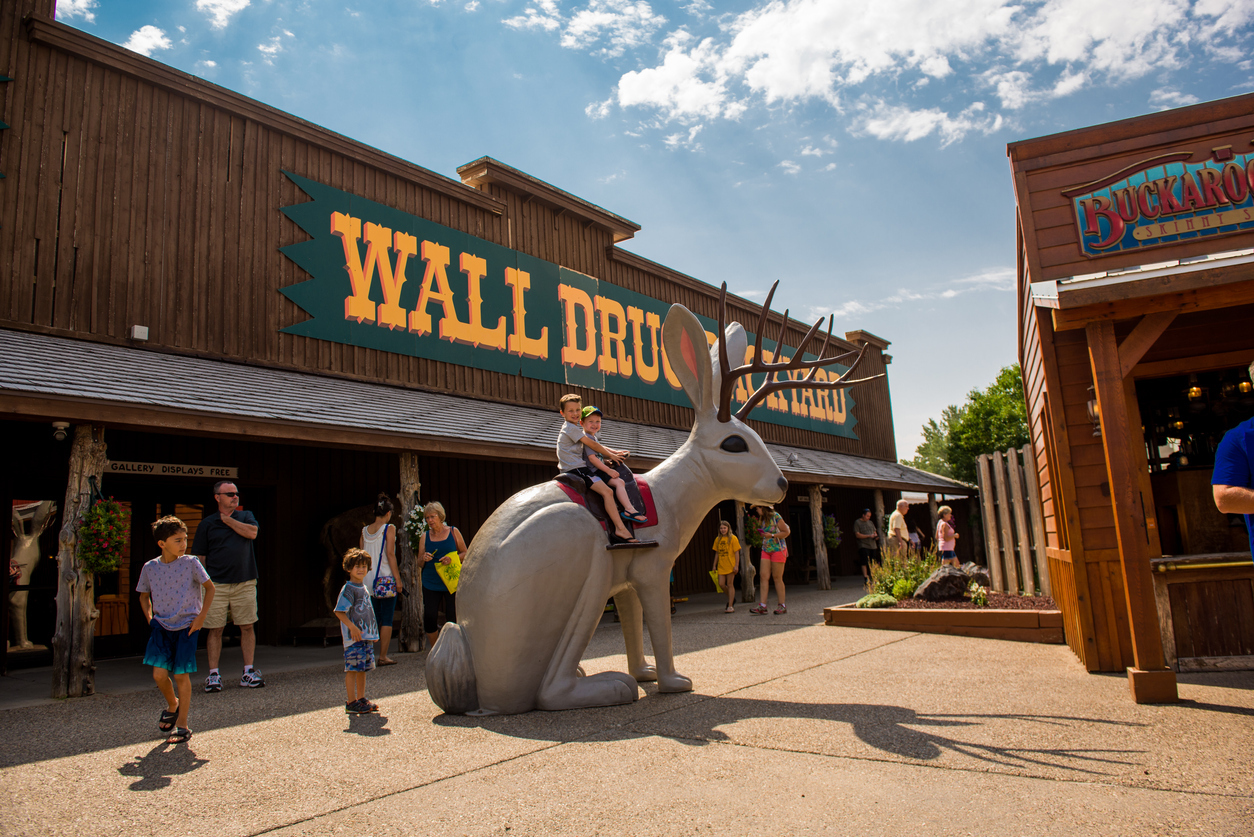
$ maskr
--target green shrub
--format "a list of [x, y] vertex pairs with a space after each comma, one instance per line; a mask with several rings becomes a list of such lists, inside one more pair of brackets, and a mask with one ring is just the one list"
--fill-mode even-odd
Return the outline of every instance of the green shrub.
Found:
[[988, 589], [979, 585], [973, 580], [968, 587], [969, 597], [972, 603], [979, 607], [988, 607]]
[[912, 596], [914, 591], [918, 587], [912, 587], [909, 581], [902, 578], [893, 583], [891, 595], [899, 601]]
[[879, 593], [872, 593], [863, 597], [856, 602], [856, 607], [861, 608], [873, 608], [892, 607], [897, 603], [897, 599], [890, 595]]
[[870, 565], [870, 579], [867, 585], [868, 592], [893, 595], [899, 581], [905, 581], [904, 589], [908, 589], [910, 594], [934, 572], [940, 567], [939, 557], [934, 548], [921, 553], [916, 553], [888, 547], [881, 551], [881, 561], [872, 561]]

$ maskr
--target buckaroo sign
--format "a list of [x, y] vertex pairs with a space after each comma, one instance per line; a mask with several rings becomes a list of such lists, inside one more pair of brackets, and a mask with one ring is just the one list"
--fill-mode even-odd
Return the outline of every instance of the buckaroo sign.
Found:
[[1189, 162], [1196, 155], [1189, 151], [1170, 153], [1143, 160], [1096, 181], [1062, 192], [1071, 201], [1083, 253], [1091, 258], [1208, 237], [1215, 237], [1254, 229], [1254, 153], [1237, 154], [1229, 144], [1211, 150], [1209, 161]]
[[[286, 176], [314, 200], [281, 209], [312, 238], [280, 249], [313, 278], [280, 290], [312, 317], [282, 331], [309, 337], [685, 406], [689, 404], [661, 344], [661, 325], [670, 304], [287, 172]], [[844, 390], [801, 389], [773, 394], [754, 415], [754, 419], [857, 439], [852, 397]], [[768, 359], [792, 357], [792, 350], [763, 339], [763, 353]], [[742, 380], [732, 400], [746, 402], [754, 386]], [[711, 342], [717, 323], [701, 318]], [[828, 380], [828, 371], [819, 369], [816, 380]], [[845, 367], [833, 365], [830, 375], [835, 378]]]

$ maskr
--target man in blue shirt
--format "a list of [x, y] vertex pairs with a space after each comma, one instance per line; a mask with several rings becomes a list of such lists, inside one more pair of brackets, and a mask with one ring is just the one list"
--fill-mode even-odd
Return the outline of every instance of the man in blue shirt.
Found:
[[[1250, 538], [1251, 551], [1254, 556], [1254, 417], [1238, 425], [1226, 433], [1218, 447], [1212, 479], [1214, 501], [1218, 510], [1226, 514], [1243, 514]], [[1250, 364], [1249, 372], [1254, 381], [1254, 363]]]

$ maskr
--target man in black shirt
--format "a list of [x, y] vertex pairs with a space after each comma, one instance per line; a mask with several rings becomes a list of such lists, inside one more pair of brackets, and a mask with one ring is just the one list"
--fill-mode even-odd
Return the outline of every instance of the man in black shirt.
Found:
[[216, 587], [217, 593], [205, 618], [206, 646], [210, 671], [204, 687], [206, 692], [222, 691], [222, 680], [218, 668], [222, 643], [222, 634], [228, 618], [240, 628], [244, 670], [240, 683], [240, 687], [255, 688], [264, 686], [262, 675], [253, 665], [256, 640], [254, 627], [258, 617], [256, 590], [258, 574], [254, 546], [258, 531], [257, 521], [252, 514], [239, 508], [239, 494], [236, 484], [221, 480], [213, 486], [217, 510], [203, 518], [197, 528], [191, 552], [203, 558], [206, 571]]

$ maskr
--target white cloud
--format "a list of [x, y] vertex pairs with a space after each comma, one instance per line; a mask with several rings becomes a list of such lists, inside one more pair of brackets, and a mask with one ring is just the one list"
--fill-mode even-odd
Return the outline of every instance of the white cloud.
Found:
[[68, 21], [78, 16], [88, 23], [95, 23], [95, 15], [93, 10], [98, 7], [98, 0], [56, 0], [54, 18], [60, 21]]
[[196, 0], [196, 8], [200, 11], [208, 14], [213, 28], [220, 29], [224, 28], [228, 25], [230, 18], [250, 5], [250, 0]]
[[[263, 59], [266, 64], [273, 65], [275, 57], [283, 50], [282, 39], [282, 35], [275, 35], [268, 42], [258, 45], [257, 49], [263, 54]], [[284, 33], [289, 35], [292, 33]]]
[[605, 118], [610, 112], [613, 100], [612, 98], [605, 101], [591, 103], [585, 108], [585, 112], [590, 118], [597, 119]]
[[654, 13], [649, 4], [643, 0], [632, 2], [628, 0], [592, 0], [588, 7], [574, 14], [567, 23], [560, 42], [563, 47], [574, 49], [585, 49], [603, 41], [608, 42], [596, 52], [609, 57], [621, 56], [624, 51], [651, 42], [653, 35], [666, 22], [666, 18]]
[[801, 170], [801, 166], [798, 164], [790, 160], [783, 160], [777, 165], [784, 170], [784, 172], [789, 175], [797, 175]]
[[[760, 0], [748, 11], [715, 15], [706, 0], [680, 7], [693, 16], [661, 37], [667, 22], [644, 0], [579, 0], [567, 11], [554, 0], [534, 0], [521, 15], [504, 21], [513, 28], [555, 31], [564, 47], [615, 57], [662, 39], [658, 57], [622, 72], [615, 91], [618, 106], [653, 110], [665, 121], [689, 123], [742, 118], [752, 107], [817, 103], [843, 115], [848, 103], [877, 103], [870, 111], [860, 104], [850, 119], [855, 133], [907, 140], [935, 134], [948, 144], [973, 131], [996, 130], [1005, 123], [979, 101], [983, 97], [1001, 111], [1022, 111], [1037, 102], [1064, 97], [1098, 84], [1116, 85], [1155, 72], [1177, 69], [1198, 58], [1235, 64], [1248, 60], [1254, 0], [1108, 0], [1095, 6], [1091, 0], [878, 0]], [[925, 88], [933, 102], [946, 95], [944, 108], [920, 106], [918, 97]], [[933, 94], [936, 83], [947, 88]]]
[[703, 128], [703, 125], [695, 125], [690, 127], [686, 133], [681, 132], [664, 137], [664, 142], [668, 148], [678, 148], [685, 147], [694, 150], [701, 150], [701, 145], [695, 141], [697, 136]]
[[465, 11], [470, 12], [475, 12], [479, 8], [480, 4], [477, 0], [471, 0], [471, 2], [466, 3], [464, 7]]
[[894, 293], [868, 300], [850, 300], [833, 307], [814, 307], [810, 309], [810, 318], [833, 315], [838, 319], [857, 317], [885, 309], [897, 309], [911, 303], [952, 299], [965, 294], [977, 292], [989, 292], [1006, 293], [1014, 291], [1015, 270], [1011, 267], [990, 268], [979, 273], [948, 282], [946, 286], [917, 291], [901, 288]]
[[1198, 97], [1170, 89], [1163, 88], [1152, 91], [1148, 102], [1156, 110], [1163, 110], [1190, 105], [1199, 102]]
[[125, 48], [149, 57], [154, 51], [172, 48], [172, 43], [162, 30], [152, 25], [146, 25], [132, 33], [127, 41], [121, 45]]
[[935, 133], [940, 135], [943, 145], [948, 145], [960, 139], [972, 130], [990, 133], [1001, 127], [1002, 119], [1000, 115], [991, 118], [983, 115], [984, 103], [976, 102], [955, 117], [938, 108], [922, 110], [913, 110], [904, 105], [892, 105], [880, 100], [872, 104], [860, 105], [861, 116], [854, 123], [853, 132], [882, 139], [910, 142], [918, 140]]
[[217, 67], [217, 63], [214, 60], [206, 59], [201, 61], [197, 62], [197, 67], [209, 70], [215, 69]]
[[822, 171], [826, 172], [835, 170], [837, 168], [837, 164], [834, 162], [832, 162], [823, 167]]

